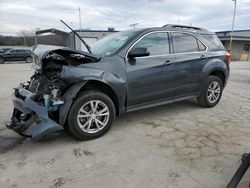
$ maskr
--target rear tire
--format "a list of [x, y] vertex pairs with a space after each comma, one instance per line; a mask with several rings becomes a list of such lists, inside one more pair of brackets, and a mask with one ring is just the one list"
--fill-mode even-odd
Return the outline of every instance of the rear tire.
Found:
[[80, 93], [77, 98], [72, 105], [69, 112], [67, 120], [69, 132], [78, 140], [87, 140], [96, 138], [106, 133], [110, 129], [115, 118], [115, 107], [113, 101], [105, 94], [101, 92], [92, 90], [90, 91], [85, 91]]
[[212, 107], [216, 106], [220, 100], [222, 95], [223, 88], [223, 84], [220, 78], [216, 76], [210, 75], [207, 79], [204, 84], [200, 95], [198, 98], [198, 102], [199, 102], [201, 106], [209, 108]]
[[5, 59], [0, 57], [0, 64], [4, 64], [5, 63]]

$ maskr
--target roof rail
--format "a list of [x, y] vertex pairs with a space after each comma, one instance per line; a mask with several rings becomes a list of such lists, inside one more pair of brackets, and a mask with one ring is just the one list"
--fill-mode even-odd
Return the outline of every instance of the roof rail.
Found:
[[182, 25], [177, 25], [171, 24], [167, 24], [162, 27], [170, 28], [174, 28], [187, 29], [201, 30], [205, 30], [204, 29], [197, 27]]

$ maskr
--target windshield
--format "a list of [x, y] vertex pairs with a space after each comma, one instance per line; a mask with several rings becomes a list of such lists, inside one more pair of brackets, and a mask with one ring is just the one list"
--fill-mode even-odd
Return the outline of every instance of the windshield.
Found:
[[0, 49], [0, 53], [3, 53], [9, 50], [10, 49]]
[[118, 51], [126, 42], [134, 36], [136, 32], [134, 31], [122, 31], [124, 32], [119, 32], [112, 34], [109, 35], [99, 40], [92, 44], [91, 49], [92, 53], [95, 55], [102, 56], [106, 56], [111, 55]]

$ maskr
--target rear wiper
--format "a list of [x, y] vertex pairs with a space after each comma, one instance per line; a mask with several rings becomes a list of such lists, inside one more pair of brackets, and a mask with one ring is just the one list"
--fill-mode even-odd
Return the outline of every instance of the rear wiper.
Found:
[[70, 29], [82, 42], [85, 46], [87, 48], [88, 52], [92, 54], [90, 46], [81, 38], [77, 32], [76, 32], [68, 25], [62, 20], [59, 20]]

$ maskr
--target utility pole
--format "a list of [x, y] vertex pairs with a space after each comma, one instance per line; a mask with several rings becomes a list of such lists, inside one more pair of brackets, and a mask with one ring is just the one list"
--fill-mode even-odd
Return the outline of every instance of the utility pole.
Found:
[[128, 26], [133, 27], [134, 30], [136, 28], [134, 27], [140, 23], [135, 23]]
[[81, 8], [79, 6], [79, 28], [81, 31]]
[[234, 26], [235, 20], [236, 10], [236, 6], [237, 0], [233, 0], [234, 2], [234, 11], [233, 16], [232, 27], [230, 40], [229, 49], [230, 54], [232, 50], [232, 42], [233, 38]]
[[26, 40], [26, 36], [23, 36], [24, 41], [24, 45], [26, 48], [27, 45]]

